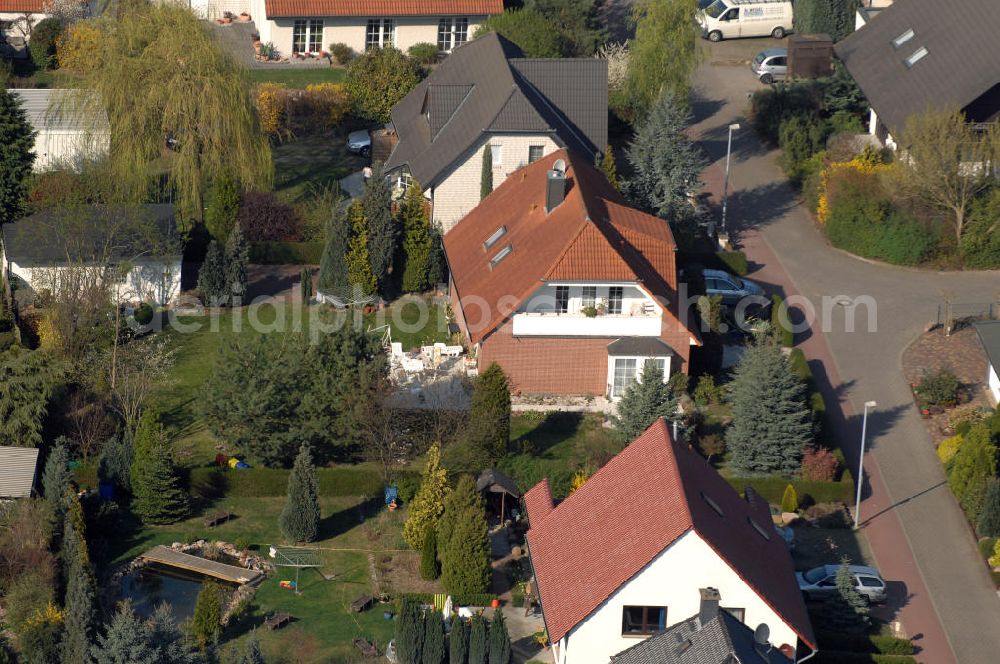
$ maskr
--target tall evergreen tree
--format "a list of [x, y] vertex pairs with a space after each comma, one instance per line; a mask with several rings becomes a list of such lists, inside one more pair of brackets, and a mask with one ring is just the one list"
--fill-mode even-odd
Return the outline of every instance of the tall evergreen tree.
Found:
[[469, 648], [469, 624], [464, 620], [460, 618], [453, 619], [452, 628], [449, 635], [449, 664], [467, 664]]
[[16, 221], [24, 212], [30, 179], [35, 157], [34, 150], [36, 134], [18, 98], [3, 87], [0, 87], [0, 145], [3, 149], [0, 153], [0, 226]]
[[242, 298], [246, 295], [248, 283], [249, 247], [242, 231], [237, 223], [230, 233], [226, 242], [224, 258], [225, 284], [224, 296], [231, 297], [230, 304], [235, 304], [237, 298]]
[[977, 521], [977, 531], [981, 537], [1000, 537], [1000, 478], [992, 477], [987, 480], [982, 510]]
[[251, 634], [237, 656], [233, 664], [265, 664], [265, 660], [261, 651], [259, 640], [255, 634]]
[[357, 200], [350, 206], [348, 218], [351, 231], [346, 255], [347, 273], [352, 298], [355, 290], [359, 290], [361, 295], [368, 296], [376, 293], [376, 277], [371, 268], [368, 231], [364, 210], [360, 202]]
[[441, 582], [446, 591], [452, 594], [483, 593], [488, 590], [491, 573], [490, 561], [491, 551], [485, 513], [482, 508], [467, 508], [454, 517], [454, 522], [449, 539], [442, 544], [442, 552]]
[[400, 213], [402, 219], [404, 236], [403, 240], [404, 258], [405, 262], [402, 279], [402, 290], [406, 292], [422, 292], [430, 287], [429, 273], [433, 239], [431, 233], [430, 221], [427, 213], [422, 188], [415, 182], [408, 188]]
[[400, 664], [422, 664], [421, 656], [424, 633], [424, 626], [420, 607], [415, 601], [409, 598], [404, 598], [398, 618], [396, 622], [395, 637], [396, 649]]
[[450, 491], [447, 479], [447, 470], [441, 466], [440, 455], [440, 444], [435, 442], [429, 449], [420, 487], [410, 504], [407, 519], [403, 527], [403, 536], [408, 545], [415, 550], [421, 548], [425, 540], [428, 530], [435, 529], [444, 510], [444, 502]]
[[99, 456], [98, 467], [98, 478], [100, 482], [111, 484], [120, 490], [127, 492], [131, 490], [130, 474], [134, 456], [131, 442], [124, 436], [114, 435], [104, 442]]
[[485, 199], [493, 190], [493, 166], [492, 147], [488, 142], [483, 150], [481, 177], [481, 185], [480, 200]]
[[205, 258], [199, 270], [197, 285], [199, 291], [205, 304], [209, 306], [224, 306], [227, 302], [226, 295], [227, 291], [225, 261], [223, 253], [218, 243], [213, 240], [209, 244]]
[[443, 244], [442, 236], [440, 230], [437, 226], [432, 226], [430, 232], [431, 237], [428, 264], [428, 274], [427, 278], [429, 287], [434, 287], [447, 281], [447, 267]]
[[308, 304], [312, 298], [312, 289], [313, 285], [312, 272], [308, 267], [303, 267], [300, 276], [300, 293], [303, 303]]
[[480, 615], [475, 615], [471, 622], [468, 655], [468, 664], [487, 664], [489, 651], [488, 628], [486, 620]]
[[42, 443], [42, 432], [50, 402], [62, 380], [63, 370], [50, 353], [42, 349], [30, 351], [15, 347], [0, 355], [0, 445], [27, 447], [40, 447]]
[[96, 618], [96, 584], [90, 565], [89, 558], [86, 554], [87, 546], [83, 533], [78, 531], [73, 518], [68, 518], [65, 523], [63, 542], [63, 564], [67, 578], [63, 636], [60, 643], [62, 664], [85, 664], [91, 661], [89, 649], [94, 635]]
[[229, 175], [224, 175], [216, 180], [210, 201], [205, 212], [205, 224], [210, 236], [220, 244], [225, 242], [236, 225], [241, 199], [235, 179]]
[[380, 292], [384, 294], [390, 291], [393, 269], [393, 260], [397, 251], [399, 239], [399, 225], [393, 217], [391, 209], [391, 190], [388, 180], [383, 176], [381, 163], [376, 163], [373, 169], [376, 175], [368, 180], [361, 198], [361, 205], [365, 219], [367, 232], [369, 260], [371, 271], [375, 278]]
[[326, 242], [321, 260], [317, 287], [321, 293], [346, 301], [352, 295], [348, 272], [347, 253], [349, 249], [351, 226], [347, 213], [348, 209], [337, 200], [333, 207], [331, 219], [326, 229]]
[[420, 574], [422, 579], [430, 581], [438, 578], [439, 574], [438, 560], [437, 539], [437, 531], [433, 527], [427, 530], [421, 552]]
[[851, 633], [861, 633], [867, 630], [870, 623], [868, 606], [865, 600], [855, 588], [853, 575], [850, 570], [849, 561], [844, 559], [838, 570], [836, 577], [836, 584], [837, 592], [830, 597], [825, 608], [827, 612], [831, 614], [832, 621], [837, 627], [838, 631], [843, 631]]
[[143, 415], [138, 427], [134, 443], [134, 460], [131, 471], [134, 501], [133, 510], [145, 523], [160, 524], [174, 523], [187, 515], [189, 507], [189, 496], [182, 488], [173, 461], [167, 436], [154, 409], [149, 408]]
[[451, 539], [459, 522], [469, 510], [484, 512], [485, 506], [482, 496], [476, 489], [475, 481], [468, 475], [461, 475], [454, 489], [444, 499], [444, 508], [437, 525], [437, 545], [439, 558], [443, 560], [444, 550]]
[[223, 588], [216, 582], [206, 582], [202, 586], [197, 598], [190, 626], [191, 633], [203, 651], [211, 644], [217, 643], [222, 629], [221, 621], [223, 606]]
[[616, 435], [623, 441], [630, 442], [639, 436], [657, 419], [666, 418], [673, 420], [678, 418], [678, 400], [669, 383], [663, 381], [663, 371], [654, 360], [647, 360], [643, 366], [640, 380], [631, 384], [626, 390], [618, 405], [618, 415], [612, 419]]
[[424, 612], [424, 635], [421, 656], [421, 664], [444, 664], [446, 652], [445, 645], [445, 637], [442, 616], [438, 611], [432, 609]]
[[494, 464], [506, 455], [510, 434], [510, 393], [507, 378], [500, 366], [494, 362], [478, 377], [474, 388], [468, 426], [465, 434], [465, 438], [469, 453], [478, 465], [486, 467]]
[[49, 503], [56, 518], [57, 529], [62, 529], [62, 520], [66, 510], [65, 494], [72, 485], [73, 481], [72, 471], [68, 467], [69, 457], [66, 445], [67, 439], [60, 437], [51, 451], [45, 465], [42, 477], [42, 483], [45, 499]]
[[786, 357], [771, 338], [763, 338], [748, 347], [735, 371], [730, 400], [732, 407], [733, 424], [727, 432], [726, 440], [733, 472], [743, 475], [758, 475], [779, 474], [788, 478], [798, 471], [805, 446], [812, 440], [811, 414], [806, 404], [805, 385], [793, 372]]
[[285, 539], [293, 543], [314, 541], [319, 533], [320, 509], [318, 498], [318, 483], [309, 448], [303, 445], [300, 449], [288, 480], [287, 501], [280, 517], [280, 528]]
[[107, 628], [106, 633], [98, 636], [90, 651], [95, 664], [207, 664], [207, 660], [194, 643], [180, 630], [172, 616], [168, 604], [161, 605], [149, 620], [142, 620], [134, 611], [128, 602], [122, 602]]
[[600, 162], [600, 168], [605, 175], [609, 183], [617, 190], [619, 189], [619, 184], [616, 161], [613, 148], [609, 143]]
[[980, 423], [973, 426], [966, 435], [959, 449], [947, 467], [948, 484], [971, 523], [977, 523], [984, 504], [988, 480], [997, 476], [997, 447], [992, 441], [989, 429], [986, 424]]
[[511, 643], [505, 619], [501, 608], [498, 608], [495, 613], [490, 625], [489, 634], [489, 664], [509, 664], [511, 657]]

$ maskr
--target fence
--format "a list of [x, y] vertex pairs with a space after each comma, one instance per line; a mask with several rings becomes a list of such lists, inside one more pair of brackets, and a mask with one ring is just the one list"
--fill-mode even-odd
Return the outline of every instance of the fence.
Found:
[[961, 303], [946, 301], [938, 305], [936, 324], [945, 328], [945, 333], [949, 335], [965, 324], [980, 320], [1000, 320], [1000, 301], [996, 302]]

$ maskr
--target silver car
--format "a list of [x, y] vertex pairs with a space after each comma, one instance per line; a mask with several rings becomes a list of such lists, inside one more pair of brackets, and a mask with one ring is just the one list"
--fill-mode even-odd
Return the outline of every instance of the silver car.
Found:
[[[711, 296], [718, 295], [722, 296], [722, 304], [729, 306], [735, 306], [745, 298], [753, 296], [758, 297], [764, 297], [764, 289], [756, 283], [746, 279], [742, 279], [725, 271], [712, 269], [703, 269], [703, 275], [706, 295]], [[766, 304], [762, 300], [759, 304]]]
[[[837, 574], [841, 565], [825, 565], [803, 572], [796, 572], [796, 578], [804, 599], [808, 600], [821, 598], [837, 592]], [[854, 580], [855, 589], [870, 603], [880, 603], [885, 601], [887, 597], [887, 586], [877, 570], [868, 566], [850, 565], [849, 569]]]
[[357, 130], [349, 134], [347, 140], [347, 148], [351, 153], [358, 154], [366, 157], [370, 154], [371, 148], [371, 138], [368, 130]]
[[761, 52], [751, 61], [750, 68], [760, 82], [769, 85], [776, 81], [781, 81], [785, 79], [787, 75], [787, 48], [771, 48]]

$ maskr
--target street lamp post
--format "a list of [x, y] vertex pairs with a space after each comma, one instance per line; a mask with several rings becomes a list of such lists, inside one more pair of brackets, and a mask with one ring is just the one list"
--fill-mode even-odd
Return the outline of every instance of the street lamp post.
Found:
[[859, 527], [860, 515], [860, 508], [861, 492], [863, 484], [863, 459], [865, 451], [867, 421], [869, 409], [874, 409], [878, 404], [874, 401], [869, 401], [864, 404], [864, 411], [859, 458], [858, 474], [856, 479], [857, 483], [856, 504], [855, 510], [854, 525], [855, 530]]
[[722, 232], [726, 233], [727, 204], [728, 202], [728, 187], [730, 168], [731, 150], [733, 131], [741, 129], [739, 123], [733, 123], [728, 126], [728, 136], [726, 162], [722, 208], [722, 216], [721, 220]]

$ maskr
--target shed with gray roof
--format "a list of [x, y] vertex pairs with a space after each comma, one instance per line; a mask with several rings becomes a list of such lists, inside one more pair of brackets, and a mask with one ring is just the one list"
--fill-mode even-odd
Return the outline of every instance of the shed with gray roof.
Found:
[[0, 446], [0, 499], [19, 498], [28, 497], [32, 494], [37, 473], [37, 465], [39, 450], [35, 448], [4, 446]]
[[33, 128], [37, 133], [34, 152], [36, 156], [34, 166], [36, 172], [66, 166], [75, 167], [81, 159], [98, 156], [108, 151], [109, 131], [104, 111], [96, 105], [96, 96], [69, 89], [12, 89], [8, 91], [19, 100]]

